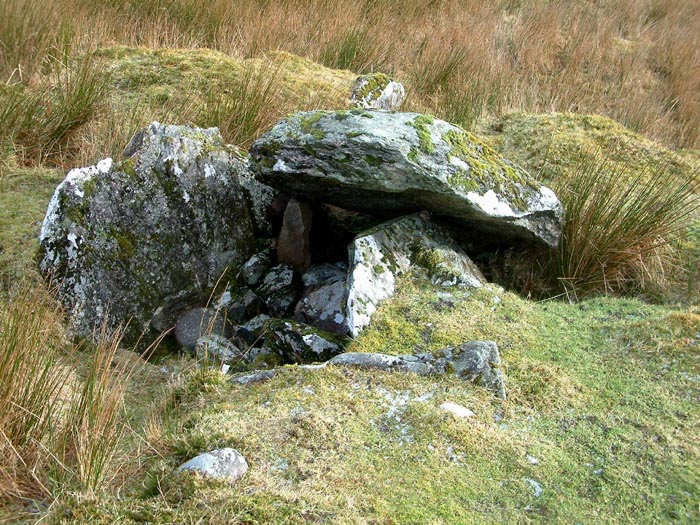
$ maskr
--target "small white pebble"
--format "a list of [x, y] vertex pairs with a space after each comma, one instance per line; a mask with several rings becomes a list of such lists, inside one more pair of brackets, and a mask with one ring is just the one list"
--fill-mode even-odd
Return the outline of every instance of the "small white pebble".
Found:
[[451, 413], [458, 418], [470, 418], [475, 416], [474, 412], [467, 408], [458, 404], [450, 402], [446, 402], [442, 404], [441, 403], [440, 408]]
[[530, 455], [527, 455], [526, 458], [528, 462], [532, 465], [536, 465], [539, 464], [539, 460], [536, 458]]

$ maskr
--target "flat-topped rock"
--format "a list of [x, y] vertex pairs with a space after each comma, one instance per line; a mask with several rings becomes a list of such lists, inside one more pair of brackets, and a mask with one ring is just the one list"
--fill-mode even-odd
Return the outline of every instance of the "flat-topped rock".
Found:
[[467, 232], [479, 232], [483, 240], [498, 244], [521, 242], [557, 246], [563, 222], [563, 208], [553, 191], [538, 183], [526, 171], [502, 157], [475, 136], [447, 122], [422, 114], [355, 109], [348, 111], [317, 111], [297, 113], [280, 122], [253, 144], [251, 151], [251, 167], [262, 182], [312, 201], [317, 200], [383, 217], [394, 217], [403, 213], [426, 210], [461, 223]]

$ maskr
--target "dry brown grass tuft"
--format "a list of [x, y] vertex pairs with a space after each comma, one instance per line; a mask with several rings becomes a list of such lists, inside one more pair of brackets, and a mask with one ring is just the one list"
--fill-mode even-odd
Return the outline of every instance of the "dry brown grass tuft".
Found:
[[104, 332], [86, 360], [79, 359], [81, 348], [72, 346], [63, 338], [62, 313], [49, 292], [39, 286], [20, 293], [0, 310], [0, 501], [31, 497], [57, 498], [66, 493], [81, 496], [95, 496], [118, 471], [115, 461], [126, 421], [123, 401], [127, 382], [140, 362], [114, 362], [120, 342], [120, 332], [108, 338]]
[[116, 44], [136, 46], [183, 48], [209, 47], [243, 59], [282, 49], [331, 66], [358, 71], [384, 70], [407, 82], [414, 106], [469, 125], [481, 116], [513, 109], [535, 112], [570, 111], [605, 114], [642, 133], [676, 147], [700, 147], [700, 20], [693, 0], [621, 0], [615, 3], [524, 0], [520, 2], [473, 0], [433, 2], [414, 0], [314, 1], [211, 0], [203, 10], [196, 0], [115, 0], [97, 5], [86, 0], [56, 0], [48, 10], [36, 0], [6, 0], [0, 8], [0, 38], [4, 52], [0, 61], [0, 79], [12, 82], [34, 82], [41, 76], [50, 57], [60, 53]]

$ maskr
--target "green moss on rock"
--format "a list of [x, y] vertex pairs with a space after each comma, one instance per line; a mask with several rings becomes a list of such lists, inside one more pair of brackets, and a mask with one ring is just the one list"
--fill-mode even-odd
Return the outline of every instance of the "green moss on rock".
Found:
[[432, 140], [431, 133], [428, 127], [434, 123], [434, 119], [429, 115], [418, 115], [409, 125], [415, 128], [419, 140], [420, 150], [427, 154], [432, 154], [435, 150], [435, 146]]
[[494, 150], [469, 132], [452, 130], [444, 134], [442, 138], [450, 146], [449, 157], [453, 157], [469, 165], [469, 169], [459, 169], [450, 181], [465, 191], [476, 191], [482, 193], [492, 188], [497, 194], [502, 194], [520, 210], [524, 210], [528, 207], [522, 195], [526, 189], [539, 191], [539, 185], [525, 172], [505, 159]]

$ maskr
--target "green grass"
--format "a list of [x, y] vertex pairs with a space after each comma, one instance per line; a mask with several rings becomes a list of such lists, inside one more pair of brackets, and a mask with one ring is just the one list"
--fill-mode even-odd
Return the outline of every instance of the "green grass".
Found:
[[[125, 521], [236, 523], [516, 523], [538, 520], [566, 523], [697, 522], [700, 470], [696, 437], [699, 429], [698, 393], [700, 314], [647, 305], [637, 300], [596, 299], [573, 305], [557, 302], [533, 304], [492, 287], [472, 294], [455, 293], [451, 306], [438, 298], [438, 290], [406, 280], [398, 296], [381, 306], [373, 326], [354, 343], [353, 350], [400, 353], [437, 348], [475, 338], [492, 338], [500, 344], [506, 366], [509, 401], [501, 403], [484, 390], [448, 377], [436, 378], [338, 368], [312, 371], [291, 367], [269, 382], [246, 387], [231, 385], [213, 371], [175, 392], [178, 407], [163, 440], [166, 459], [152, 461], [150, 474], [132, 484], [129, 498], [106, 498], [70, 506], [68, 523]], [[234, 487], [188, 475], [178, 477], [170, 469], [198, 452], [229, 445], [242, 452], [251, 466], [247, 476]], [[457, 420], [438, 408], [445, 400], [460, 403], [477, 413], [472, 420]], [[531, 479], [544, 489], [537, 498]]]
[[0, 162], [0, 296], [4, 296], [11, 287], [24, 276], [35, 272], [31, 259], [38, 248], [38, 235], [41, 222], [45, 215], [47, 205], [56, 185], [61, 181], [64, 175], [56, 170], [41, 168], [22, 168], [14, 164], [4, 165]]
[[[101, 375], [109, 370], [133, 370], [122, 353], [69, 354], [76, 403], [61, 413], [66, 432], [51, 435], [57, 420], [19, 419], [4, 396], [0, 416], [18, 423], [0, 429], [24, 428], [13, 448], [33, 444], [22, 456], [34, 470], [21, 473], [10, 446], [3, 449], [3, 467], [8, 495], [33, 494], [57, 503], [40, 516], [45, 523], [518, 523], [541, 521], [568, 523], [699, 522], [700, 457], [696, 437], [699, 433], [700, 311], [650, 305], [635, 299], [592, 298], [573, 305], [555, 301], [533, 303], [493, 286], [445, 299], [431, 286], [405, 278], [396, 297], [381, 306], [370, 328], [352, 344], [351, 350], [401, 353], [432, 351], [474, 339], [495, 339], [502, 352], [509, 401], [502, 403], [485, 390], [449, 377], [432, 378], [335, 368], [313, 371], [289, 367], [268, 383], [244, 387], [230, 384], [214, 370], [202, 368], [179, 375], [176, 386], [163, 393], [168, 375], [142, 361], [132, 377], [119, 383]], [[34, 364], [36, 379], [50, 377], [65, 355], [46, 352], [53, 346], [69, 349], [64, 341], [47, 341], [62, 332], [49, 311], [6, 298], [31, 285], [37, 234], [50, 195], [64, 172], [19, 166], [16, 160], [72, 163], [119, 152], [129, 134], [152, 118], [195, 120], [228, 128], [232, 141], [249, 142], [273, 113], [316, 106], [344, 107], [355, 74], [335, 71], [284, 53], [243, 61], [209, 50], [156, 50], [117, 47], [96, 53], [108, 74], [105, 88], [47, 72], [46, 84], [3, 87], [1, 96], [13, 103], [0, 108], [21, 124], [6, 128], [0, 167], [0, 273], [3, 283], [0, 312], [13, 312], [14, 325], [0, 329], [0, 343], [27, 341], [24, 353], [0, 352], [15, 359], [0, 383], [7, 394], [13, 369]], [[621, 180], [634, 180], [640, 166], [651, 163], [671, 165], [685, 181], [697, 162], [697, 153], [668, 151], [606, 119], [593, 116], [516, 114], [483, 127], [496, 147], [549, 181], [564, 181], [577, 171], [569, 170], [603, 147]], [[457, 52], [426, 66], [425, 79], [445, 114], [470, 125], [495, 103], [470, 84], [458, 96], [449, 81], [465, 59]], [[247, 457], [251, 470], [237, 486], [174, 473], [174, 467], [198, 453], [219, 446], [234, 446]], [[349, 30], [330, 43], [328, 58], [360, 68], [378, 61]], [[689, 277], [687, 295], [697, 297], [698, 234], [692, 225], [683, 253]], [[193, 23], [204, 36], [210, 31], [189, 0], [172, 16]], [[473, 420], [457, 420], [438, 409], [445, 400], [460, 403], [477, 413]], [[56, 418], [55, 399], [27, 411]], [[618, 186], [608, 184], [602, 192], [611, 203]], [[37, 148], [30, 144], [33, 123], [39, 123]], [[252, 101], [251, 113], [231, 114]], [[176, 372], [195, 364], [175, 361]], [[60, 465], [46, 458], [47, 449], [62, 461]], [[664, 192], [656, 202], [669, 203], [670, 195]], [[1, 502], [0, 522], [10, 509]], [[214, 84], [230, 92], [205, 89]], [[533, 481], [544, 489], [536, 497]]]

